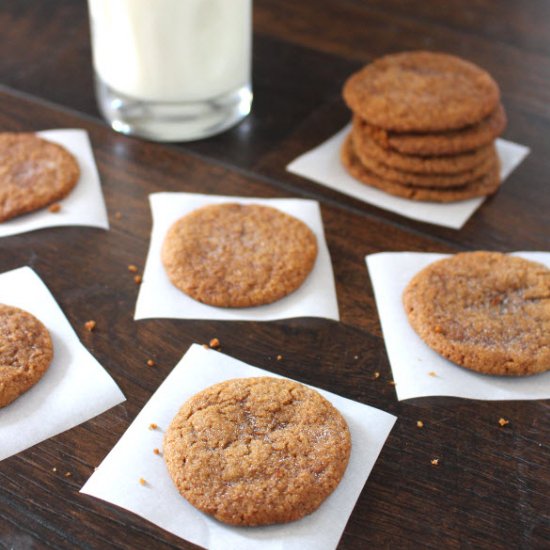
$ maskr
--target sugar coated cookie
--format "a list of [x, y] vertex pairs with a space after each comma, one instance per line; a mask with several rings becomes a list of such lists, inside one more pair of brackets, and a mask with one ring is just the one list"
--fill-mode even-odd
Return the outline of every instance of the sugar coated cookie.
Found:
[[543, 265], [517, 257], [495, 252], [479, 251], [460, 254], [434, 262], [414, 276], [403, 293], [404, 306], [412, 327], [431, 348], [454, 363], [485, 374], [518, 376], [539, 373], [550, 369], [550, 270]]
[[164, 457], [170, 474], [178, 490], [193, 506], [225, 523], [236, 525], [264, 525], [294, 521], [315, 511], [339, 483], [345, 471], [350, 456], [351, 440], [347, 424], [339, 412], [316, 391], [296, 382], [268, 377], [228, 380], [205, 389], [188, 400], [174, 418], [164, 437]]
[[0, 407], [4, 407], [13, 401], [39, 381], [48, 368], [53, 357], [53, 348], [49, 333], [45, 326], [31, 314], [16, 307], [0, 304]]
[[388, 55], [378, 59], [351, 76], [344, 85], [343, 96], [351, 110], [371, 125], [398, 132], [434, 132], [452, 130], [478, 123], [496, 109], [500, 99], [499, 87], [487, 72], [470, 62], [448, 54], [423, 51], [413, 51]]
[[80, 170], [77, 161], [66, 149], [61, 146], [29, 133], [0, 133], [0, 222], [5, 221], [11, 218], [40, 209], [65, 197], [75, 187], [80, 175]]
[[210, 305], [224, 307], [245, 307], [271, 303], [287, 295], [300, 287], [312, 269], [317, 255], [317, 242], [314, 233], [301, 221], [274, 208], [253, 204], [246, 205], [231, 203], [203, 206], [175, 222], [166, 235], [162, 250], [162, 261], [172, 284], [196, 300]]

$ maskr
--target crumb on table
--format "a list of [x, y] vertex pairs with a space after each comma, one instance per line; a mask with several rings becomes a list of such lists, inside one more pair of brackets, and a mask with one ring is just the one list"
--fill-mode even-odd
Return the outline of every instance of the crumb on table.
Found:
[[424, 425], [423, 421], [419, 420], [416, 422], [416, 426], [419, 428], [423, 428], [424, 426]]
[[212, 338], [209, 343], [209, 347], [214, 349], [220, 347], [220, 342], [218, 338]]
[[154, 360], [152, 359], [148, 359], [146, 363], [148, 367], [154, 367], [156, 364]]
[[501, 417], [498, 422], [501, 427], [503, 427], [509, 424], [509, 420], [505, 419], [506, 418]]
[[439, 458], [434, 458], [432, 459], [431, 459], [430, 463], [435, 466], [438, 466], [439, 464]]
[[142, 280], [142, 276], [140, 275], [135, 275], [134, 277], [134, 281], [137, 285], [141, 284]]
[[149, 426], [149, 429], [151, 430], [155, 430], [159, 427], [158, 426], [156, 423], [151, 423]]
[[52, 203], [48, 208], [49, 212], [53, 213], [57, 213], [60, 212], [61, 208], [61, 205], [58, 203]]
[[132, 264], [129, 264], [128, 267], [128, 271], [133, 273], [137, 273], [138, 269], [136, 265]]
[[92, 332], [96, 327], [96, 321], [92, 320], [88, 320], [90, 321], [85, 322], [84, 327], [87, 331]]

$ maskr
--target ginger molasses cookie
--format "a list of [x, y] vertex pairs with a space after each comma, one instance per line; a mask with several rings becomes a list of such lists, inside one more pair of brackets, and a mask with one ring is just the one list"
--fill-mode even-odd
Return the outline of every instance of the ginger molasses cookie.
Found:
[[231, 203], [203, 206], [175, 222], [166, 235], [162, 250], [162, 262], [171, 281], [175, 286], [194, 299], [210, 305], [224, 307], [245, 307], [271, 303], [289, 294], [300, 287], [312, 269], [317, 255], [317, 242], [314, 233], [301, 221], [274, 208], [254, 204], [246, 205]]
[[316, 391], [294, 381], [267, 377], [234, 379], [213, 385], [190, 398], [175, 416], [164, 437], [164, 457], [170, 474], [178, 490], [193, 506], [225, 523], [236, 525], [264, 525], [294, 521], [312, 513], [336, 488], [346, 470], [351, 448], [350, 434], [346, 422], [338, 411]]
[[403, 133], [389, 132], [383, 129], [365, 125], [365, 129], [378, 144], [386, 149], [394, 150], [402, 154], [424, 156], [436, 156], [455, 155], [480, 148], [493, 142], [505, 129], [507, 120], [503, 105], [499, 104], [494, 112], [478, 123], [458, 130], [434, 133]]
[[472, 182], [486, 175], [498, 161], [496, 151], [494, 147], [486, 159], [480, 164], [472, 169], [454, 174], [439, 174], [435, 173], [423, 174], [404, 171], [390, 167], [373, 159], [361, 148], [356, 147], [354, 139], [354, 149], [360, 161], [367, 170], [380, 177], [403, 185], [410, 185], [419, 187], [440, 188], [449, 188], [463, 186]]
[[80, 171], [77, 161], [66, 149], [59, 145], [48, 141], [30, 133], [0, 133], [0, 222], [42, 208], [63, 198], [73, 189], [79, 179]]
[[347, 137], [341, 149], [341, 156], [342, 164], [351, 176], [363, 183], [379, 189], [393, 195], [413, 200], [437, 202], [454, 202], [480, 196], [485, 196], [496, 192], [500, 185], [500, 178], [498, 162], [490, 168], [489, 172], [480, 178], [462, 186], [445, 188], [437, 187], [424, 187], [401, 184], [381, 177], [371, 172], [361, 163], [354, 150], [351, 136]]
[[49, 367], [53, 356], [53, 348], [49, 333], [45, 326], [31, 314], [16, 307], [0, 304], [0, 407], [6, 406], [37, 383]]
[[448, 54], [420, 51], [414, 51], [383, 56], [351, 76], [345, 83], [343, 91], [344, 99], [352, 111], [371, 125], [398, 132], [436, 132], [457, 129], [478, 123], [496, 109], [500, 98], [498, 85], [487, 72], [472, 63]]
[[500, 253], [479, 251], [459, 254], [433, 263], [418, 273], [409, 283], [403, 294], [404, 306], [412, 327], [425, 342], [438, 353], [461, 366], [486, 374], [519, 376], [539, 373], [550, 369], [550, 270], [543, 265], [520, 258]]
[[486, 145], [472, 151], [450, 156], [432, 156], [428, 157], [403, 154], [383, 148], [372, 138], [362, 122], [355, 116], [352, 131], [355, 149], [365, 155], [387, 166], [400, 170], [424, 175], [433, 174], [454, 174], [470, 171], [487, 161], [488, 157], [494, 154], [494, 144]]

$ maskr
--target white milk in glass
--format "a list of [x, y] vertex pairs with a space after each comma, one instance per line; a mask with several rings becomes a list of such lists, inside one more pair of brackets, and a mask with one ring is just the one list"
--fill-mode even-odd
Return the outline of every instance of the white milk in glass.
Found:
[[218, 133], [237, 123], [250, 111], [252, 96], [250, 84], [251, 62], [251, 0], [88, 0], [92, 35], [92, 47], [98, 102], [102, 113], [116, 130], [164, 141], [197, 139]]

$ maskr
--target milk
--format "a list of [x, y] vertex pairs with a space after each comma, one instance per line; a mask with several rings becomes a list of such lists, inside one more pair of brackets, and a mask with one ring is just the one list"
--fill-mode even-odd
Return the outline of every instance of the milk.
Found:
[[250, 78], [251, 24], [251, 0], [89, 0], [92, 35], [93, 62], [97, 76], [114, 91], [130, 98], [154, 102], [195, 102], [218, 97], [248, 85]]

